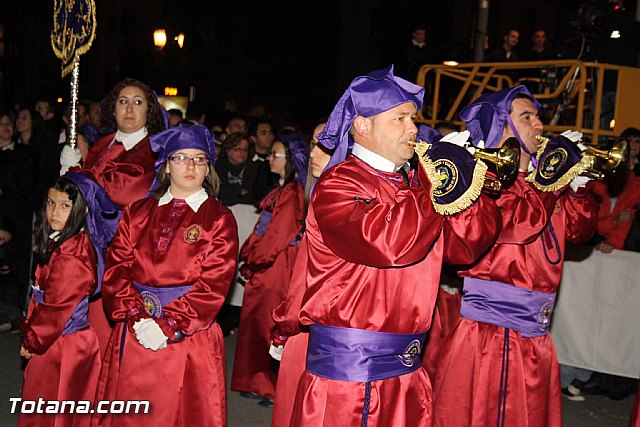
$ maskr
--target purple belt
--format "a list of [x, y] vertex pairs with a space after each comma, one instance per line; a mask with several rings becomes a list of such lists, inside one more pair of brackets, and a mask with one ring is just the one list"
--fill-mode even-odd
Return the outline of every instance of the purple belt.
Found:
[[426, 333], [412, 334], [398, 334], [312, 324], [310, 328], [310, 332], [306, 364], [306, 371], [317, 376], [337, 380], [355, 382], [365, 382], [388, 379], [416, 371], [420, 366], [420, 355], [425, 339]]
[[[88, 320], [88, 310], [89, 298], [87, 295], [79, 302], [69, 320], [65, 324], [62, 335], [70, 334], [75, 332], [80, 329], [87, 327], [89, 325]], [[42, 290], [33, 288], [33, 294], [35, 302], [39, 304], [44, 303], [44, 291]]]
[[133, 285], [135, 289], [139, 292], [143, 300], [145, 307], [145, 311], [153, 317], [158, 318], [162, 316], [162, 307], [185, 294], [191, 289], [191, 285], [168, 287], [150, 287], [134, 282]]
[[[266, 210], [261, 210], [259, 218], [253, 232], [258, 236], [261, 237], [264, 235], [273, 215], [273, 213]], [[292, 246], [298, 246], [300, 242], [302, 235], [302, 231], [296, 235], [296, 237], [287, 245]]]
[[514, 330], [520, 332], [522, 337], [529, 338], [547, 335], [555, 302], [556, 294], [530, 290], [504, 283], [473, 278], [464, 278], [464, 287], [460, 314], [465, 318]]

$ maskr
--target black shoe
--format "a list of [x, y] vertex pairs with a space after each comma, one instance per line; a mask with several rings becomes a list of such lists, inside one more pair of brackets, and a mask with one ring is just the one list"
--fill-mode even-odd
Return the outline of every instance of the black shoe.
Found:
[[252, 392], [239, 392], [240, 396], [244, 398], [259, 400], [263, 400], [264, 398], [264, 397]]
[[262, 399], [258, 404], [259, 406], [267, 408], [271, 408], [274, 406], [274, 402], [270, 399]]

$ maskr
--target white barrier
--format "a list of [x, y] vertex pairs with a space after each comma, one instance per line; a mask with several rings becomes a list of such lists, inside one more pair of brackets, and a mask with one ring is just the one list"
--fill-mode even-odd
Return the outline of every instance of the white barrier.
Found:
[[560, 363], [606, 373], [635, 378], [640, 375], [640, 253], [614, 250], [611, 254], [604, 254], [589, 247], [568, 246], [561, 285], [552, 322], [551, 332]]

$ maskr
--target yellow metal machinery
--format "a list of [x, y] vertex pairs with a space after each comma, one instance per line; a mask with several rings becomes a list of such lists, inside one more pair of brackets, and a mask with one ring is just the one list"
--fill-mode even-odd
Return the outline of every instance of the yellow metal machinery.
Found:
[[[426, 88], [425, 105], [415, 121], [433, 126], [440, 121], [448, 121], [464, 126], [457, 115], [461, 109], [483, 94], [508, 88], [520, 84], [525, 84], [544, 107], [541, 116], [546, 132], [557, 133], [568, 129], [579, 130], [595, 144], [601, 137], [611, 138], [617, 136], [628, 127], [640, 127], [640, 68], [628, 67], [572, 60], [496, 63], [474, 63], [451, 65], [423, 65], [418, 74], [416, 83]], [[613, 112], [608, 115], [608, 106], [610, 102]]]

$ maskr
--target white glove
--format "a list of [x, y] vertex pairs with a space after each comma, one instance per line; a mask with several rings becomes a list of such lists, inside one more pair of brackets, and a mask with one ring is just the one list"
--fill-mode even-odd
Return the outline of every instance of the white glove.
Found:
[[568, 130], [562, 133], [561, 132], [561, 136], [565, 137], [571, 141], [573, 142], [577, 142], [582, 140], [583, 134], [582, 132]]
[[274, 346], [272, 342], [269, 351], [269, 355], [274, 359], [278, 361], [281, 361], [283, 351], [284, 347], [283, 345], [278, 346]]
[[587, 183], [591, 180], [591, 178], [583, 176], [576, 176], [570, 183], [570, 185], [571, 189], [575, 192], [577, 192], [579, 188], [584, 187], [585, 187]]
[[73, 148], [69, 145], [65, 145], [62, 150], [60, 157], [60, 162], [61, 166], [60, 175], [62, 175], [67, 172], [70, 167], [80, 166], [81, 157], [81, 153], [77, 148]]
[[145, 318], [133, 324], [133, 328], [136, 334], [136, 337], [141, 345], [145, 348], [155, 351], [166, 348], [168, 337], [166, 337], [157, 323], [151, 318]]
[[469, 145], [468, 140], [470, 136], [470, 131], [466, 130], [462, 132], [453, 132], [443, 137], [440, 141], [445, 142], [451, 143], [459, 146], [465, 148]]

